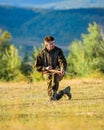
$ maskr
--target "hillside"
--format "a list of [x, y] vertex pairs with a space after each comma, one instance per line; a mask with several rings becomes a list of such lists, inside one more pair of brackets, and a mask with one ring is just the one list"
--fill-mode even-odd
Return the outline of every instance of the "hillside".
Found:
[[26, 47], [26, 48], [31, 50], [32, 47], [40, 45], [43, 41], [42, 41], [44, 36], [47, 35], [53, 35], [56, 39], [56, 44], [66, 47], [75, 39], [80, 39], [81, 34], [83, 33], [87, 33], [87, 28], [89, 23], [93, 23], [94, 21], [96, 22], [103, 27], [104, 27], [104, 9], [100, 8], [79, 9], [63, 10], [49, 10], [37, 9], [21, 8], [6, 6], [0, 6], [0, 28], [4, 30], [8, 30], [12, 35], [13, 36], [12, 41], [16, 46], [20, 46], [21, 45]]

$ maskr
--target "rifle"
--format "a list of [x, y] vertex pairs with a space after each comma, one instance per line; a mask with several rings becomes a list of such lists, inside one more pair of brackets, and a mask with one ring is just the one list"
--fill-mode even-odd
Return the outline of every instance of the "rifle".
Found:
[[43, 71], [43, 74], [56, 73], [57, 75], [60, 71], [61, 70], [53, 69], [49, 69], [51, 70], [47, 70]]
[[[52, 73], [60, 75], [60, 73], [61, 73], [59, 69], [51, 69], [49, 70], [43, 71], [43, 74], [51, 74]], [[64, 71], [64, 73], [69, 75], [73, 75], [73, 74], [66, 71]]]

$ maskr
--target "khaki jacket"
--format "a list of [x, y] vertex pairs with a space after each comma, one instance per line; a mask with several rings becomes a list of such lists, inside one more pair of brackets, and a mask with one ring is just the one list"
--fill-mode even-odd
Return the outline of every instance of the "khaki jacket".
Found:
[[59, 48], [55, 46], [55, 48], [51, 51], [49, 51], [45, 48], [42, 50], [41, 51], [38, 55], [37, 57], [35, 66], [37, 71], [41, 71], [39, 72], [45, 71], [45, 68], [48, 66], [52, 66], [53, 69], [56, 69], [57, 67], [62, 70], [66, 70], [67, 64], [65, 57], [63, 54], [63, 51]]

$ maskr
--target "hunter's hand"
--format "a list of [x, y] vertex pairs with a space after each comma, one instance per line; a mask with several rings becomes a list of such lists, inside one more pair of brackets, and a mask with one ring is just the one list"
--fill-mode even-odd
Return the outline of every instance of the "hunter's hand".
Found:
[[44, 69], [49, 70], [53, 69], [52, 68], [52, 66], [48, 66]]
[[60, 76], [64, 76], [65, 72], [63, 69], [62, 71], [58, 71], [58, 75]]

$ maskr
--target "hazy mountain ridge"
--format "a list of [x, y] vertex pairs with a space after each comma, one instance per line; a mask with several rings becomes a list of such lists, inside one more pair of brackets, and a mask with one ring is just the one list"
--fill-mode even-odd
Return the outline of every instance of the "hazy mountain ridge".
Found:
[[91, 23], [96, 22], [103, 27], [104, 27], [104, 9], [98, 8], [81, 9], [61, 10], [51, 10], [35, 9], [37, 8], [31, 9], [21, 8], [5, 6], [0, 6], [0, 28], [6, 30], [7, 30], [11, 33], [13, 37], [13, 41], [17, 46], [22, 45], [28, 46], [28, 49], [35, 45], [40, 45], [43, 41], [43, 37], [46, 35], [53, 35], [56, 39], [56, 43], [62, 46], [67, 46], [75, 39], [80, 39], [81, 33], [86, 33], [87, 31], [88, 24]]
[[49, 8], [54, 9], [70, 9], [85, 8], [97, 8], [95, 7], [100, 8], [104, 8], [104, 1], [102, 0], [75, 0], [77, 1], [69, 0], [64, 0], [62, 1], [56, 2], [52, 2], [39, 6], [41, 5], [37, 5], [37, 7], [51, 9]]
[[36, 1], [32, 0], [12, 0], [14, 1], [8, 0], [0, 0], [0, 4], [5, 5], [10, 5], [20, 7], [35, 7], [48, 9], [52, 8], [50, 9], [70, 9], [75, 8], [73, 9], [78, 8], [89, 8], [100, 7], [104, 7], [104, 0], [79, 0], [75, 1], [71, 0], [51, 0], [53, 1], [47, 0], [41, 0], [43, 1], [35, 0]]

